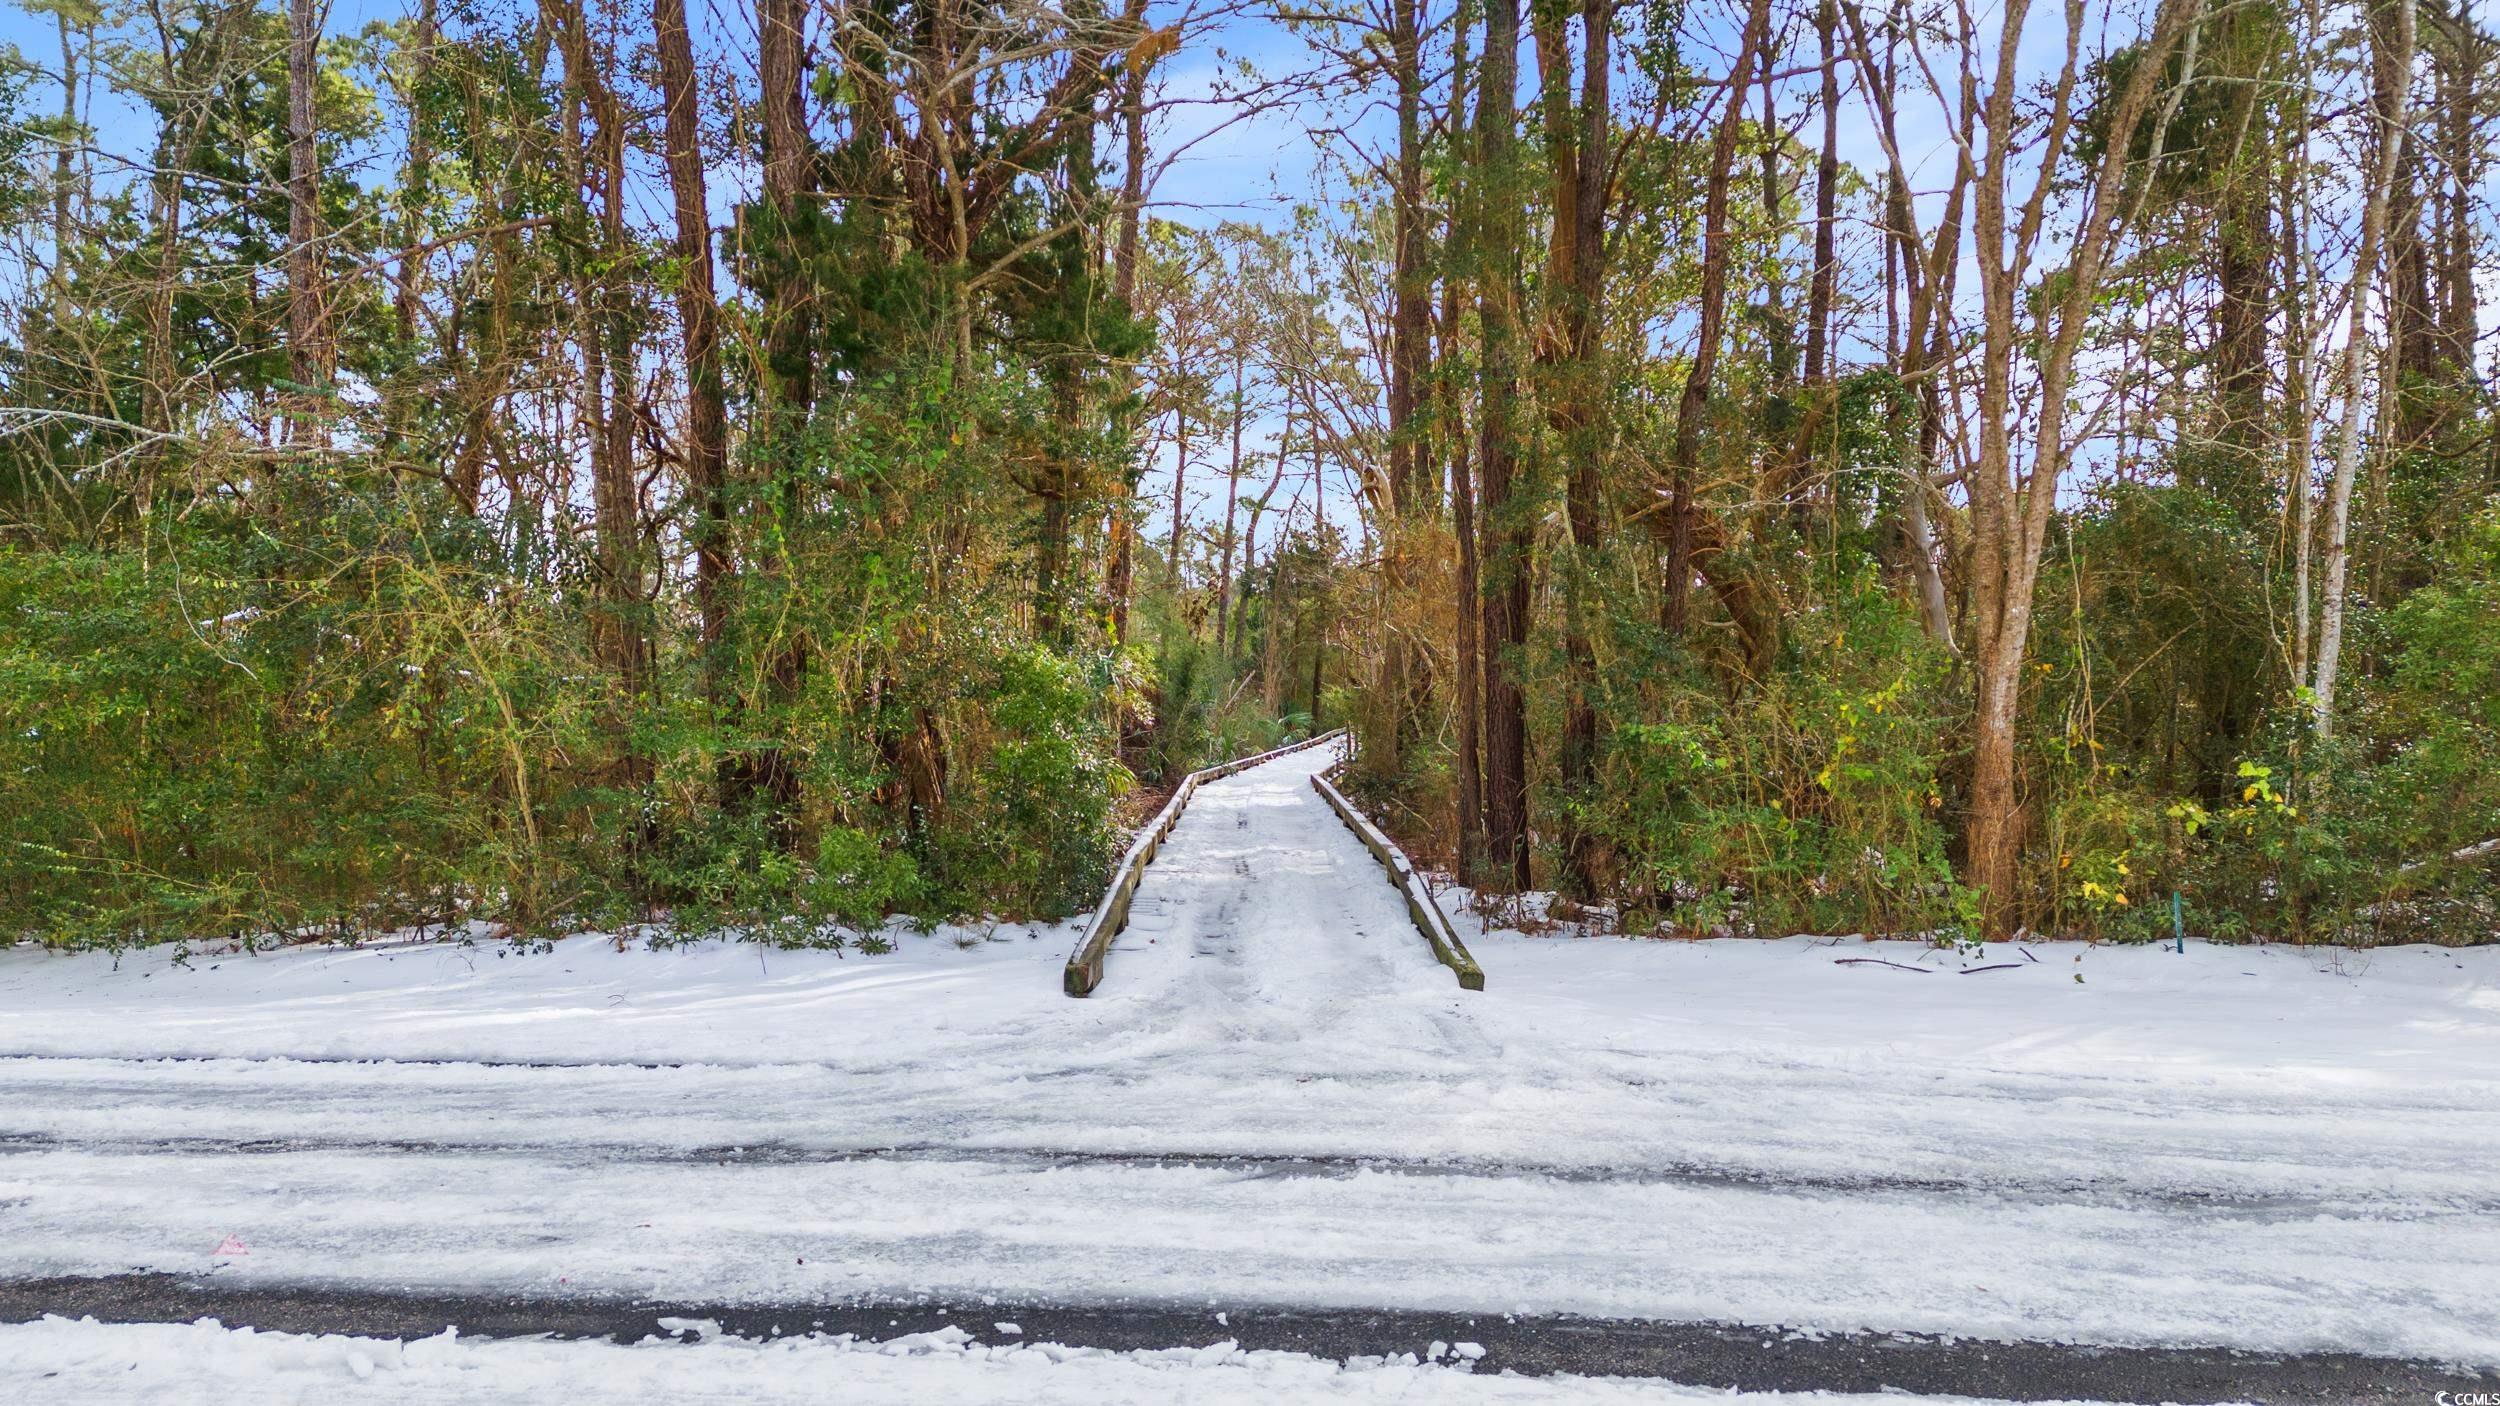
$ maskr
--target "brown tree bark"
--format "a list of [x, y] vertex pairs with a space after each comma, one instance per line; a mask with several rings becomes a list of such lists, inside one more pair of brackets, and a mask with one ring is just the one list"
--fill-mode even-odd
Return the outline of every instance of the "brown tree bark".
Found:
[[[2227, 83], [2229, 147], [2212, 158], [2221, 184], [2216, 197], [2215, 270], [2217, 289], [2213, 326], [2215, 406], [2208, 488], [2249, 521], [2262, 521], [2268, 507], [2264, 468], [2272, 446], [2274, 422], [2267, 408], [2271, 317], [2276, 300], [2274, 284], [2275, 222], [2270, 135], [2262, 126], [2271, 107], [2264, 100], [2277, 58], [2260, 43], [2274, 21], [2257, 11], [2232, 6], [2204, 23], [2213, 30], [2213, 65]], [[2178, 101], [2176, 92], [2165, 104], [2165, 117]]]
[[2269, 378], [2269, 319], [2274, 301], [2271, 193], [2264, 169], [2255, 168], [2232, 173], [2217, 237], [2215, 331], [2216, 437], [2233, 469], [2231, 481], [2214, 485], [2230, 502], [2254, 509], [2255, 478], [2269, 439], [2266, 394]]
[[[1280, 450], [1276, 459], [1276, 469], [1266, 490], [1252, 502], [1246, 527], [1240, 573], [1241, 587], [1236, 593], [1232, 648], [1237, 653], [1246, 648], [1251, 574], [1255, 569], [1260, 522], [1281, 487], [1286, 471], [1285, 457]], [[1273, 577], [1274, 554], [1271, 550], [1271, 586]], [[1275, 607], [1271, 592], [1270, 609]]]
[[1214, 641], [1220, 650], [1228, 646], [1229, 609], [1233, 593], [1234, 558], [1244, 431], [1246, 416], [1244, 389], [1247, 352], [1236, 342], [1234, 353], [1230, 447], [1224, 522], [1221, 540], [1214, 619]]
[[2441, 373], [2441, 341], [2431, 302], [2429, 253], [2422, 228], [2426, 207], [2422, 186], [2423, 164], [2414, 134], [2408, 129], [2401, 134], [2396, 178], [2390, 194], [2385, 252], [2388, 264], [2388, 329], [2393, 357], [2388, 389], [2395, 397], [2392, 450], [2420, 448], [2428, 445], [2437, 427], [2438, 409], [2434, 390]]
[[[773, 489], [769, 498], [773, 510], [794, 518], [800, 507], [797, 460], [814, 400], [811, 280], [798, 232], [810, 214], [806, 203], [817, 182], [815, 150], [806, 119], [804, 41], [807, 0], [757, 0], [757, 51], [763, 195], [780, 248], [776, 271], [762, 291], [763, 360], [759, 370], [758, 423], [751, 432]], [[799, 777], [780, 746], [767, 742], [725, 758], [721, 778], [723, 804], [741, 810], [768, 801], [776, 831], [786, 843], [800, 796]], [[783, 707], [800, 694], [807, 666], [805, 651], [796, 640], [763, 640], [765, 692]], [[742, 221], [738, 234], [744, 258], [762, 259], [757, 234]], [[765, 570], [787, 572], [787, 561], [765, 562]]]
[[[1070, 644], [1068, 562], [1080, 507], [1099, 494], [1078, 451], [1094, 401], [1085, 383], [1093, 358], [1090, 346], [1079, 345], [1062, 351], [1049, 371], [1056, 434], [1050, 435], [1030, 487], [1039, 505], [1034, 587], [1035, 635], [1059, 648]], [[1094, 44], [1080, 44], [1071, 49], [1069, 73], [1051, 113], [1064, 175], [1059, 241], [1089, 277], [1100, 273], [1099, 248], [1086, 227], [1100, 215], [1094, 98], [1102, 86], [1104, 51]], [[1099, 0], [1069, 0], [1067, 12], [1072, 21], [1089, 22], [1100, 17]], [[969, 243], [954, 250], [958, 265], [969, 264]], [[970, 317], [971, 287], [961, 289], [964, 315]]]
[[1804, 375], [1809, 382], [1826, 388], [1834, 375], [1830, 347], [1837, 270], [1836, 241], [1839, 170], [1839, 50], [1836, 43], [1837, 0], [1820, 0], [1815, 21], [1821, 70], [1820, 102], [1823, 128], [1816, 183], [1816, 211]]
[[[1763, 326], [1773, 407], [1786, 405], [1785, 397], [1796, 387], [1797, 351], [1794, 321], [1786, 301], [1785, 266], [1781, 253], [1786, 239], [1786, 204], [1789, 182], [1780, 169], [1785, 131], [1777, 112], [1777, 84], [1770, 78], [1771, 59], [1761, 59], [1764, 76], [1759, 86], [1761, 105], [1758, 130], [1761, 197], [1768, 255], [1760, 271], [1764, 289]], [[1782, 36], [1766, 35], [1765, 45], [1777, 49]]]
[[[1971, 612], [1975, 636], [1973, 781], [1966, 849], [1969, 882], [1983, 894], [1986, 935], [2002, 939], [2020, 924], [2017, 883], [2022, 818], [2015, 763], [2020, 700], [2037, 576], [2067, 454], [2064, 426], [2074, 361], [2112, 247], [2129, 217], [2125, 175], [2135, 139], [2182, 33], [2193, 21], [2193, 0], [2162, 0], [2130, 80], [2109, 101], [2105, 152], [2075, 216], [2060, 287], [2027, 320], [2021, 314], [2046, 212], [2073, 130], [2073, 95], [2081, 74], [2083, 10], [2068, 9], [2068, 44], [2034, 156], [2037, 173], [2027, 197], [2014, 199], [2014, 150], [2022, 145], [2032, 84], [2018, 72], [2018, 51], [2029, 0], [2008, 0], [1980, 120], [1987, 146], [1974, 158], [1966, 144], [1963, 162], [1975, 165], [1974, 218], [1983, 313], [1978, 453], [1971, 484]], [[2036, 362], [2038, 382], [2026, 465], [2016, 463], [2015, 366], [2026, 356]], [[1964, 93], [1978, 92], [1976, 42], [1965, 49]]]
[[[2399, 140], [2385, 217], [2384, 250], [2387, 278], [2386, 333], [2391, 359], [2386, 368], [2386, 393], [2392, 397], [2393, 451], [2427, 447], [2437, 430], [2444, 357], [2439, 312], [2432, 303], [2432, 250], [2423, 225], [2431, 209], [2424, 186], [2428, 163], [2411, 121], [2393, 126]], [[2407, 18], [2392, 13], [2396, 7], [2379, 0], [2368, 8], [2373, 51], [2380, 56], [2373, 68], [2373, 109], [2384, 123], [2395, 113], [2411, 111], [2416, 59], [2422, 47], [2418, 11]], [[2404, 42], [2405, 61], [2399, 66], [2392, 61], [2399, 25], [2411, 32]]]
[[1190, 421], [1186, 404], [1175, 406], [1175, 469], [1171, 503], [1171, 521], [1167, 559], [1167, 588], [1176, 599], [1181, 587], [1186, 535], [1184, 515], [1186, 479], [1190, 462]]
[[1425, 78], [1422, 70], [1420, 0], [1391, 0], [1390, 67], [1396, 94], [1397, 159], [1393, 195], [1393, 246], [1391, 344], [1388, 401], [1393, 512], [1402, 517], [1426, 491], [1431, 451], [1424, 408], [1431, 353], [1431, 274], [1426, 265], [1428, 243], [1422, 105]]
[[[1435, 378], [1434, 406], [1446, 457], [1455, 558], [1454, 690], [1456, 766], [1454, 869], [1464, 882], [1477, 883], [1485, 852], [1482, 738], [1484, 670], [1481, 642], [1479, 540], [1473, 475], [1474, 449], [1463, 388], [1453, 376]], [[1458, 210], [1449, 234], [1456, 256], [1443, 276], [1436, 328], [1440, 364], [1455, 366], [1462, 351], [1462, 310], [1471, 300], [1476, 188], [1474, 181], [1457, 181]], [[1473, 81], [1468, 24], [1451, 25], [1451, 86], [1447, 117], [1454, 144], [1468, 104]]]
[[1395, 91], [1397, 153], [1392, 196], [1393, 233], [1388, 408], [1390, 481], [1380, 525], [1382, 590], [1390, 603], [1379, 693], [1392, 714], [1378, 737], [1367, 739], [1378, 752], [1365, 763], [1384, 776], [1398, 775], [1427, 707], [1428, 671], [1422, 643], [1398, 624], [1397, 613], [1415, 589], [1412, 534], [1433, 477], [1425, 385], [1430, 369], [1431, 341], [1430, 273], [1428, 269], [1425, 201], [1421, 0], [1389, 0], [1389, 72]]
[[[155, 261], [146, 296], [142, 419], [145, 429], [162, 436], [171, 436], [176, 429], [178, 375], [173, 317], [180, 276], [180, 245], [187, 209], [183, 172], [189, 170], [211, 105], [199, 96], [175, 102], [160, 131], [150, 191], [149, 221], [156, 239]], [[224, 9], [210, 13], [201, 33], [186, 42], [170, 21], [158, 13], [157, 58], [163, 72], [189, 80], [180, 86], [193, 95], [202, 91], [200, 70], [221, 67], [233, 17], [248, 10], [248, 0], [231, 0]], [[143, 484], [137, 506], [143, 525], [150, 511], [152, 491]], [[161, 450], [145, 456], [151, 467], [162, 455]]]
[[[428, 238], [422, 209], [431, 173], [431, 129], [418, 115], [411, 113], [406, 170], [402, 177], [400, 242], [403, 248], [415, 249]], [[426, 264], [423, 258], [407, 257], [399, 260], [394, 297], [396, 330], [402, 345], [413, 345], [416, 340], [418, 305], [423, 289]], [[420, 0], [413, 39], [415, 54], [412, 64], [408, 98], [413, 108], [421, 100], [432, 70], [439, 33], [436, 0]]]
[[698, 647], [705, 698], [717, 711], [730, 705], [723, 652], [727, 620], [725, 589], [731, 573], [727, 491], [728, 431], [724, 369], [721, 358], [705, 159], [700, 138], [700, 84], [694, 62], [685, 0], [653, 0], [663, 108], [663, 144], [673, 200], [676, 256], [679, 266], [676, 300], [688, 393], [684, 469], [687, 493], [695, 501], [693, 594], [698, 616]]
[[2488, 144], [2481, 135], [2486, 124], [2484, 76], [2500, 55], [2500, 49], [2480, 26], [2452, 14], [2434, 22], [2441, 164], [2441, 248], [2437, 299], [2443, 359], [2457, 374], [2472, 375], [2478, 327], [2478, 293], [2476, 285], [2476, 234], [2473, 224], [2473, 193], [2480, 188], [2489, 158]]
[[1724, 334], [1729, 235], [1729, 185], [1745, 110], [1745, 96], [1768, 31], [1769, 0], [1751, 0], [1740, 38], [1719, 127], [1714, 138], [1704, 192], [1702, 269], [1696, 341], [1679, 401], [1669, 462], [1671, 499], [1667, 511], [1668, 550], [1661, 613], [1661, 625], [1669, 635], [1681, 635], [1687, 628], [1697, 543], [1699, 445]]
[[625, 117], [606, 75], [609, 56], [594, 44], [583, 0], [541, 0], [541, 7], [564, 60], [566, 146], [563, 158], [571, 205], [570, 242], [580, 366], [576, 390], [578, 416], [589, 443], [598, 606], [593, 633], [600, 655], [615, 679], [620, 704], [611, 724], [619, 738], [616, 784], [638, 790], [651, 781], [651, 759], [634, 742], [633, 723], [649, 693], [651, 649], [647, 615], [647, 576], [633, 438], [638, 381], [626, 265], [632, 255], [624, 223]]
[[[1956, 161], [1939, 226], [1931, 242], [1921, 237], [1910, 198], [1908, 177], [1897, 143], [1895, 68], [1888, 53], [1881, 80], [1865, 84], [1886, 156], [1885, 215], [1889, 269], [1895, 272], [1904, 292], [1901, 333], [1892, 349], [1898, 376], [1917, 406], [1915, 428], [1897, 413], [1893, 426], [1901, 473], [1903, 547], [1921, 607], [1922, 622], [1931, 638], [1951, 649], [1954, 635], [1930, 517], [1931, 472], [1941, 443], [1944, 403], [1938, 375], [1951, 363], [1950, 309], [1972, 167]], [[1865, 75], [1877, 73], [1862, 14], [1853, 2], [1845, 8], [1852, 60]], [[1965, 107], [1960, 141], [1968, 146], [1975, 116]]]
[[66, 7], [55, 12], [61, 52], [60, 82], [62, 93], [59, 121], [62, 137], [55, 151], [53, 178], [53, 239], [51, 281], [56, 298], [69, 282], [70, 265], [76, 241], [72, 209], [74, 197], [84, 197], [76, 188], [76, 149], [67, 136], [78, 128], [78, 102], [81, 80], [77, 35], [88, 27], [83, 23], [74, 25], [72, 11]]
[[1557, 759], [1562, 796], [1560, 887], [1568, 896], [1585, 901], [1600, 898], [1606, 865], [1605, 844], [1574, 818], [1574, 806], [1595, 782], [1599, 739], [1590, 577], [1605, 550], [1607, 523], [1601, 474], [1604, 410], [1600, 358], [1607, 212], [1609, 208], [1611, 0], [1582, 0], [1584, 46], [1576, 110], [1570, 92], [1570, 57], [1559, 8], [1538, 9], [1536, 31], [1554, 209], [1545, 281], [1551, 306], [1539, 356], [1549, 382], [1549, 418], [1566, 463], [1566, 517], [1579, 560], [1565, 578], [1566, 713]]
[[[764, 196], [779, 226], [779, 237], [786, 241], [803, 218], [806, 199], [815, 186], [814, 151], [805, 116], [803, 38], [807, 0], [758, 0], [758, 52]], [[777, 422], [771, 432], [777, 442], [794, 437], [814, 398], [810, 327], [812, 310], [804, 271], [789, 259], [778, 285], [769, 291], [765, 378], [767, 411]]]
[[1521, 477], [1516, 413], [1519, 394], [1521, 195], [1515, 167], [1517, 66], [1520, 31], [1519, 0], [1486, 0], [1486, 43], [1476, 102], [1475, 234], [1472, 244], [1481, 343], [1477, 450], [1485, 537], [1481, 602], [1484, 663], [1483, 729], [1486, 832], [1485, 880], [1500, 890], [1522, 891], [1531, 884], [1526, 775], [1526, 735], [1520, 652], [1528, 639], [1534, 523], [1531, 495]]
[[[1121, 76], [1120, 108], [1124, 145], [1124, 162], [1112, 291], [1122, 313], [1134, 314], [1141, 243], [1147, 137], [1145, 126], [1145, 65], [1132, 57]], [[1113, 644], [1126, 643], [1133, 590], [1135, 544], [1139, 514], [1137, 491], [1144, 461], [1132, 452], [1126, 472], [1123, 492], [1110, 513], [1111, 560], [1105, 576]], [[1142, 26], [1146, 0], [1127, 0], [1123, 18], [1132, 28]], [[1180, 492], [1176, 474], [1175, 502]]]
[[326, 396], [330, 375], [330, 356], [325, 331], [319, 191], [321, 171], [316, 103], [319, 77], [320, 7], [318, 0], [289, 0], [287, 64], [288, 112], [288, 175], [286, 184], [289, 221], [286, 300], [290, 381], [295, 383], [289, 410], [289, 440], [299, 446], [325, 443]]

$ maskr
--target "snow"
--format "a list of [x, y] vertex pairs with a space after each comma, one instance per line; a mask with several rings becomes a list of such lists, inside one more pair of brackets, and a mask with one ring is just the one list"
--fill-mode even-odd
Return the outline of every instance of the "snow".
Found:
[[606, 1406], [844, 1402], [845, 1406], [946, 1401], [952, 1406], [1261, 1406], [1275, 1402], [1428, 1401], [1456, 1406], [1662, 1406], [1710, 1402], [1720, 1406], [1876, 1406], [1902, 1399], [1859, 1395], [1730, 1393], [1624, 1379], [1476, 1375], [1460, 1367], [1405, 1361], [1337, 1362], [1286, 1352], [1245, 1352], [1223, 1341], [1196, 1348], [1114, 1353], [1050, 1345], [981, 1344], [958, 1329], [874, 1344], [816, 1336], [770, 1340], [724, 1338], [693, 1346], [526, 1340], [480, 1342], [449, 1335], [411, 1341], [228, 1330], [217, 1324], [110, 1326], [52, 1317], [33, 1324], [0, 1326], [0, 1385], [22, 1406], [221, 1406], [247, 1398], [257, 1405], [595, 1400]]
[[543, 954], [448, 945], [245, 955], [0, 955], [0, 1276], [154, 1270], [235, 1280], [771, 1303], [926, 1293], [1016, 1303], [1138, 1301], [1578, 1313], [2096, 1343], [2345, 1351], [2500, 1365], [2500, 1199], [2488, 1172], [2500, 1135], [2500, 949], [2093, 948], [2052, 942], [1965, 958], [1898, 942], [1657, 942], [1488, 932], [1454, 912], [1488, 983], [1468, 994], [1431, 957], [1378, 868], [1307, 786], [1313, 751], [1204, 787], [1151, 870], [1093, 998], [1058, 992], [1076, 926], [903, 936], [880, 958], [716, 943], [658, 952], [576, 937]]

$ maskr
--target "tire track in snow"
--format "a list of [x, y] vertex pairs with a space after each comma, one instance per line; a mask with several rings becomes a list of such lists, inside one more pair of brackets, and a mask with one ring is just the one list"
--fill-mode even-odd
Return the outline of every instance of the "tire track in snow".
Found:
[[1329, 1178], [1280, 1176], [1258, 1167], [1086, 1163], [1022, 1165], [966, 1160], [651, 1165], [449, 1151], [272, 1151], [260, 1156], [52, 1149], [0, 1160], [0, 1276], [23, 1278], [146, 1270], [253, 1285], [426, 1286], [439, 1293], [542, 1296], [560, 1292], [779, 1303], [930, 1294], [1067, 1302], [1191, 1299], [1688, 1321], [1720, 1317], [1819, 1328], [2056, 1337], [2116, 1346], [2228, 1344], [2275, 1353], [2344, 1350], [2386, 1356], [2449, 1356], [2499, 1366], [2500, 1315], [2476, 1285], [2500, 1253], [2492, 1217], [2256, 1219], [2191, 1208], [2046, 1205], [1912, 1193], [1843, 1195], [1751, 1186], [1595, 1183], [1511, 1176], [1422, 1179], [1372, 1167]]
[[1270, 1154], [1176, 1151], [1143, 1153], [1008, 1146], [891, 1145], [851, 1146], [765, 1142], [679, 1146], [618, 1140], [538, 1141], [300, 1136], [245, 1138], [190, 1136], [143, 1138], [78, 1137], [0, 1130], [0, 1157], [69, 1150], [115, 1156], [267, 1156], [313, 1152], [449, 1155], [609, 1164], [794, 1166], [868, 1162], [923, 1162], [980, 1165], [1024, 1173], [1079, 1166], [1217, 1171], [1286, 1179], [1338, 1180], [1369, 1173], [1452, 1179], [1539, 1179], [1564, 1183], [1717, 1187], [1826, 1194], [1978, 1196], [1997, 1202], [2111, 1208], [2146, 1205], [2192, 1208], [2259, 1221], [2287, 1221], [2325, 1215], [2406, 1222], [2433, 1215], [2500, 1216], [2500, 1196], [2423, 1202], [2353, 1204], [2325, 1197], [2174, 1188], [2146, 1189], [2087, 1181], [1974, 1180], [1887, 1175], [1821, 1176], [1698, 1164], [1612, 1166], [1333, 1154]]

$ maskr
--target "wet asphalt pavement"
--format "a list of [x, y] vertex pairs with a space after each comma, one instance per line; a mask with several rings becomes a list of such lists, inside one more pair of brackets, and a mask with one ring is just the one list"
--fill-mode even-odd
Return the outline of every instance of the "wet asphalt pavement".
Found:
[[[1377, 1310], [1158, 1304], [1061, 1305], [1025, 1302], [859, 1301], [817, 1304], [712, 1304], [259, 1285], [157, 1274], [0, 1281], [0, 1320], [18, 1323], [51, 1314], [113, 1322], [186, 1322], [210, 1316], [230, 1327], [410, 1339], [456, 1327], [464, 1337], [548, 1336], [630, 1342], [665, 1335], [660, 1318], [711, 1319], [726, 1333], [757, 1338], [821, 1332], [879, 1340], [956, 1325], [980, 1340], [1049, 1342], [1114, 1350], [1165, 1348], [1234, 1339], [1245, 1349], [1290, 1351], [1337, 1359], [1425, 1352], [1433, 1342], [1478, 1344], [1485, 1350], [1476, 1370], [1661, 1378], [1682, 1384], [1761, 1391], [1828, 1391], [2155, 1403], [2249, 1402], [2338, 1406], [2436, 1402], [2438, 1392], [2500, 1391], [2500, 1374], [2345, 1354], [2275, 1355], [2196, 1347], [2116, 1348], [2037, 1341], [2002, 1342], [1902, 1334], [1800, 1332], [1738, 1325]], [[1022, 1334], [1005, 1338], [993, 1326], [1013, 1320]]]

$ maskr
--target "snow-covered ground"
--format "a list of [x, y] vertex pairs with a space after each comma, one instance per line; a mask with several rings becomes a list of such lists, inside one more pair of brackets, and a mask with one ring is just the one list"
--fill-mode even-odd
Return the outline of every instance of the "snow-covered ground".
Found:
[[2102, 1343], [2351, 1352], [2500, 1366], [2500, 950], [2000, 947], [1967, 959], [1899, 943], [1643, 941], [1471, 934], [1488, 990], [1467, 994], [1431, 959], [1375, 865], [1308, 788], [1309, 751], [1203, 789], [1155, 865], [1095, 997], [1058, 992], [1074, 928], [905, 936], [881, 958], [718, 944], [656, 953], [578, 937], [540, 954], [448, 946], [249, 955], [0, 956], [0, 1278], [155, 1271], [236, 1282], [770, 1303], [921, 1293], [1018, 1301], [1225, 1302], [1604, 1315]]
[[[56, 1319], [0, 1328], [0, 1363], [26, 1387], [20, 1406], [88, 1406], [100, 1400], [144, 1400], [152, 1406], [258, 1406], [505, 1401], [596, 1401], [605, 1406], [683, 1406], [687, 1403], [840, 1403], [863, 1406], [1272, 1406], [1281, 1402], [1411, 1401], [1469, 1406], [1898, 1406], [1899, 1396], [1733, 1393], [1622, 1379], [1471, 1374], [1463, 1357], [1339, 1362], [1286, 1352], [1246, 1352], [1225, 1340], [1186, 1349], [1117, 1353], [1007, 1340], [975, 1341], [960, 1330], [874, 1343], [818, 1337], [758, 1341], [727, 1338], [692, 1345], [459, 1340], [455, 1335], [409, 1341], [227, 1330], [214, 1324], [110, 1326]], [[1988, 1406], [1966, 1397], [1927, 1400]]]

